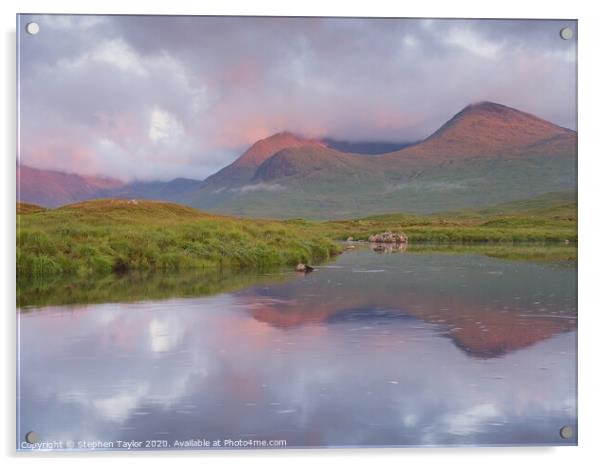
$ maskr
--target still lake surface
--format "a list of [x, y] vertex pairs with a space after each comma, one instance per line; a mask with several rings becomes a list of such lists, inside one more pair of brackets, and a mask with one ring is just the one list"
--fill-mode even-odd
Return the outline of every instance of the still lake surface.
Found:
[[[55, 297], [51, 288], [19, 309], [18, 449], [26, 432], [35, 431], [42, 442], [62, 441], [65, 448], [91, 447], [98, 441], [160, 440], [155, 446], [172, 448], [177, 440], [285, 440], [288, 447], [358, 446], [575, 444], [577, 430], [576, 355], [576, 263], [541, 263], [498, 259], [468, 251], [452, 254], [438, 252], [378, 254], [360, 246], [308, 275], [287, 272], [259, 275], [209, 290], [214, 294], [200, 296], [174, 288], [176, 297], [163, 296], [179, 275], [144, 281], [148, 289], [123, 279], [114, 302], [79, 304], [81, 287], [64, 288]], [[560, 427], [571, 426], [575, 437], [565, 440], [559, 437]], [[181, 280], [190, 284], [191, 280], [183, 274]]]

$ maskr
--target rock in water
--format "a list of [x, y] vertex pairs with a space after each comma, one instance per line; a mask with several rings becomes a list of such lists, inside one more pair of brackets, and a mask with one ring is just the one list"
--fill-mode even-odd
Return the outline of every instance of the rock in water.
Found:
[[374, 234], [369, 236], [369, 242], [374, 243], [407, 243], [407, 237], [400, 233], [395, 233], [388, 231], [381, 234]]
[[314, 268], [310, 266], [305, 264], [299, 263], [296, 267], [295, 271], [300, 272], [308, 273], [313, 271], [314, 269]]

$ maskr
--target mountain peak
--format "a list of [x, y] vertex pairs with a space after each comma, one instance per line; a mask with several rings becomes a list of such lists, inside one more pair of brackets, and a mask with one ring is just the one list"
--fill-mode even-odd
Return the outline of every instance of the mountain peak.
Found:
[[504, 110], [518, 111], [512, 108], [505, 105], [490, 101], [478, 101], [480, 102], [475, 102], [467, 105], [463, 110], [471, 109], [475, 110], [498, 111], [506, 111]]
[[530, 117], [541, 121], [545, 121], [536, 116], [513, 108], [502, 104], [490, 101], [481, 101], [479, 102], [471, 103], [465, 107], [452, 118], [452, 120], [457, 117], [463, 116], [464, 117], [473, 115], [476, 116], [476, 115], [502, 118], [507, 117], [515, 116]]
[[535, 116], [495, 102], [484, 101], [471, 104], [465, 107], [430, 136], [418, 144], [400, 151], [406, 154], [421, 155], [429, 157], [436, 156], [446, 156], [457, 157], [487, 155], [509, 155], [519, 151], [524, 151], [537, 144], [561, 138], [563, 142], [562, 150], [571, 149], [570, 146], [576, 138], [576, 133]]
[[322, 142], [312, 139], [305, 138], [297, 135], [289, 131], [282, 131], [260, 140], [255, 143], [236, 160], [232, 165], [240, 167], [257, 167], [277, 152], [284, 149], [305, 146], [325, 146]]

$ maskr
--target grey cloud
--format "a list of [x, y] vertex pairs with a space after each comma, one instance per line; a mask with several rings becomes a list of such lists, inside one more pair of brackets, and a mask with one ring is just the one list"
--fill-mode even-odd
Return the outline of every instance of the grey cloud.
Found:
[[206, 177], [235, 158], [248, 145], [260, 138], [285, 129], [315, 137], [326, 136], [349, 140], [403, 141], [424, 138], [468, 103], [489, 99], [530, 112], [564, 126], [576, 128], [576, 41], [562, 41], [557, 33], [562, 26], [578, 27], [574, 21], [528, 20], [416, 20], [390, 19], [95, 16], [23, 16], [22, 25], [33, 18], [41, 24], [41, 33], [36, 36], [21, 35], [20, 48], [21, 157], [24, 163], [47, 168], [108, 175], [126, 179], [164, 179], [175, 176]]

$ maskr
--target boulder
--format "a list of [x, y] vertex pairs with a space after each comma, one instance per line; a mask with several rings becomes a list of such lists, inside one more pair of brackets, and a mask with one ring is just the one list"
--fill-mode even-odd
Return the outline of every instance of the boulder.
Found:
[[314, 268], [308, 265], [301, 263], [300, 263], [296, 266], [295, 270], [298, 272], [308, 273], [313, 271], [314, 269]]
[[400, 233], [396, 233], [387, 231], [381, 234], [374, 234], [369, 236], [369, 242], [374, 243], [407, 243], [407, 237]]

